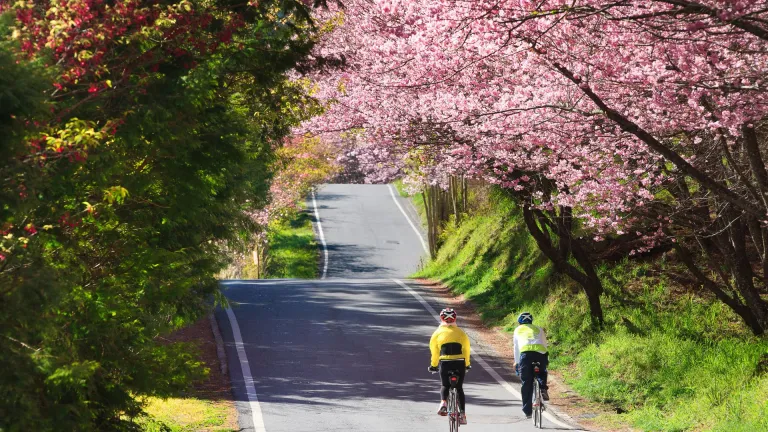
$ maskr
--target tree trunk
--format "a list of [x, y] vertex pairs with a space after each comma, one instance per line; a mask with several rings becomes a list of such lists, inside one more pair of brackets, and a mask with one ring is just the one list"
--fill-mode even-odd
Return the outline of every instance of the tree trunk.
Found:
[[452, 203], [454, 218], [454, 226], [458, 227], [460, 223], [460, 208], [458, 203], [459, 197], [458, 178], [452, 176], [450, 180], [450, 194]]
[[429, 185], [425, 185], [423, 194], [427, 219], [427, 229], [430, 254], [432, 258], [436, 257], [440, 245], [439, 240], [440, 232], [443, 225], [450, 219], [449, 215], [454, 213], [452, 206], [456, 201], [452, 195], [452, 188], [449, 182], [449, 190], [444, 190], [437, 186]]
[[581, 286], [587, 297], [590, 310], [590, 315], [592, 322], [595, 327], [601, 328], [605, 322], [600, 300], [603, 289], [602, 284], [591, 262], [582, 248], [576, 247], [578, 240], [573, 238], [570, 232], [560, 237], [560, 241], [567, 241], [574, 250], [580, 250], [574, 256], [582, 269], [580, 270], [567, 261], [567, 257], [563, 257], [560, 251], [554, 245], [549, 235], [544, 231], [551, 231], [546, 228], [551, 222], [546, 221], [547, 216], [539, 211], [523, 205], [523, 216], [530, 233], [545, 256], [550, 259], [558, 270], [569, 277]]
[[256, 248], [253, 249], [253, 263], [256, 267], [256, 277], [257, 279], [261, 279], [261, 261], [259, 255], [259, 247], [257, 242]]
[[736, 218], [722, 235], [721, 242], [727, 242], [721, 245], [723, 254], [732, 272], [732, 276], [739, 293], [757, 321], [761, 329], [761, 333], [768, 329], [768, 305], [762, 299], [754, 284], [754, 275], [746, 249], [746, 229], [742, 216], [730, 215]]
[[423, 192], [423, 199], [425, 206], [425, 210], [427, 222], [427, 233], [429, 250], [431, 259], [435, 259], [436, 253], [435, 219], [435, 212], [433, 200], [433, 192], [430, 185], [425, 185]]
[[462, 176], [462, 210], [466, 212], [468, 207], [467, 206], [467, 202], [468, 188], [467, 181], [466, 177]]

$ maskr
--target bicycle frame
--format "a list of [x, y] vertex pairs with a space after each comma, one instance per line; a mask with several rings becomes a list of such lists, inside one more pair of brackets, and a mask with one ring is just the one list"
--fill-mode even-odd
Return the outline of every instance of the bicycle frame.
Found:
[[459, 418], [460, 414], [458, 393], [457, 388], [459, 376], [454, 372], [449, 375], [451, 387], [449, 394], [448, 407], [449, 431], [452, 432], [458, 432], [460, 423]]

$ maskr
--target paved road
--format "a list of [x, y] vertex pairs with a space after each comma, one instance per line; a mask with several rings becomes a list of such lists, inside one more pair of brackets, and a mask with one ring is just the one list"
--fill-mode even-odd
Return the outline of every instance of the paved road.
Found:
[[[428, 339], [436, 324], [432, 312], [442, 307], [437, 301], [411, 281], [397, 280], [415, 270], [424, 251], [418, 238], [392, 197], [386, 185], [326, 185], [317, 194], [316, 201], [329, 252], [328, 278], [323, 280], [222, 281], [243, 341], [238, 354], [234, 325], [224, 310], [217, 315], [226, 345], [230, 371], [240, 412], [241, 431], [297, 432], [338, 431], [436, 431], [445, 429], [447, 420], [435, 414], [438, 400], [438, 379], [425, 371], [429, 360]], [[497, 374], [494, 378], [475, 356], [465, 385], [469, 423], [462, 431], [524, 431], [533, 429], [531, 422], [522, 418], [519, 401], [499, 381], [512, 382], [511, 377], [495, 358], [494, 352], [483, 345], [470, 333], [474, 348]], [[563, 428], [547, 422], [554, 430]]]
[[[407, 199], [399, 197], [394, 187], [387, 185], [356, 185], [330, 184], [321, 188], [316, 195], [316, 203], [328, 249], [328, 261], [327, 277], [370, 278], [406, 277], [416, 271], [426, 256], [425, 248], [421, 242], [401, 210], [412, 210]], [[414, 222], [419, 219], [413, 210], [409, 216]], [[314, 204], [310, 199], [308, 206], [311, 210]], [[400, 208], [395, 203], [395, 198], [402, 204]]]

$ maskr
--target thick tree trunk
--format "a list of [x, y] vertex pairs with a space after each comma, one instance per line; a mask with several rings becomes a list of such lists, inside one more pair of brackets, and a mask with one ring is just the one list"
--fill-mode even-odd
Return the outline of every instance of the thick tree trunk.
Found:
[[593, 324], [597, 327], [602, 327], [604, 323], [604, 317], [600, 299], [603, 289], [602, 284], [585, 252], [577, 245], [578, 241], [569, 232], [564, 237], [560, 235], [560, 241], [567, 241], [574, 251], [579, 250], [574, 255], [582, 270], [569, 263], [567, 257], [563, 257], [560, 250], [555, 247], [549, 235], [545, 232], [548, 224], [543, 213], [528, 206], [523, 206], [523, 216], [529, 231], [544, 255], [553, 262], [557, 270], [571, 278], [581, 286], [587, 297], [590, 309], [590, 316]]
[[758, 144], [758, 140], [755, 128], [748, 125], [742, 125], [742, 133], [744, 137], [744, 150], [752, 173], [759, 188], [761, 201], [766, 209], [768, 209], [768, 172]]
[[[714, 145], [695, 167], [668, 143], [662, 142], [629, 118], [611, 107], [575, 74], [562, 64], [553, 63], [554, 68], [573, 83], [623, 131], [633, 135], [677, 168], [682, 183], [687, 182], [686, 176], [696, 182], [700, 189], [689, 199], [682, 195], [683, 203], [693, 211], [686, 214], [680, 211], [679, 218], [688, 220], [683, 227], [692, 231], [692, 235], [704, 242], [713, 242], [718, 250], [714, 255], [703, 246], [704, 252], [709, 254], [710, 269], [719, 275], [720, 284], [707, 278], [703, 279], [704, 273], [696, 270], [696, 261], [690, 257], [686, 265], [699, 281], [741, 316], [756, 334], [763, 334], [768, 328], [768, 305], [755, 285], [755, 279], [761, 280], [763, 289], [768, 288], [767, 227], [763, 226], [768, 208], [768, 175], [755, 128], [749, 124], [742, 125], [742, 153], [734, 153], [728, 144], [712, 137]], [[758, 265], [762, 276], [755, 274]], [[748, 244], [746, 239], [752, 239], [753, 244]], [[748, 219], [754, 219], [757, 223], [750, 223]], [[695, 214], [703, 208], [703, 214]], [[759, 261], [753, 258], [759, 256], [762, 251]]]
[[719, 245], [726, 261], [732, 272], [732, 276], [738, 291], [744, 302], [754, 316], [763, 332], [768, 328], [768, 306], [762, 299], [754, 284], [755, 277], [746, 249], [746, 228], [741, 216], [731, 215], [737, 219], [730, 223], [728, 229], [721, 234]]

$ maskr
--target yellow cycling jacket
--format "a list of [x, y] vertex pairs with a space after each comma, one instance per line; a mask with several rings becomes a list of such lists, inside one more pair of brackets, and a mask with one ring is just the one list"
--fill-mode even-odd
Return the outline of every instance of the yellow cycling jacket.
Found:
[[447, 360], [464, 359], [466, 367], [470, 365], [470, 342], [468, 337], [465, 332], [456, 326], [452, 325], [440, 325], [433, 334], [430, 341], [431, 359], [431, 366], [437, 367], [440, 360]]

